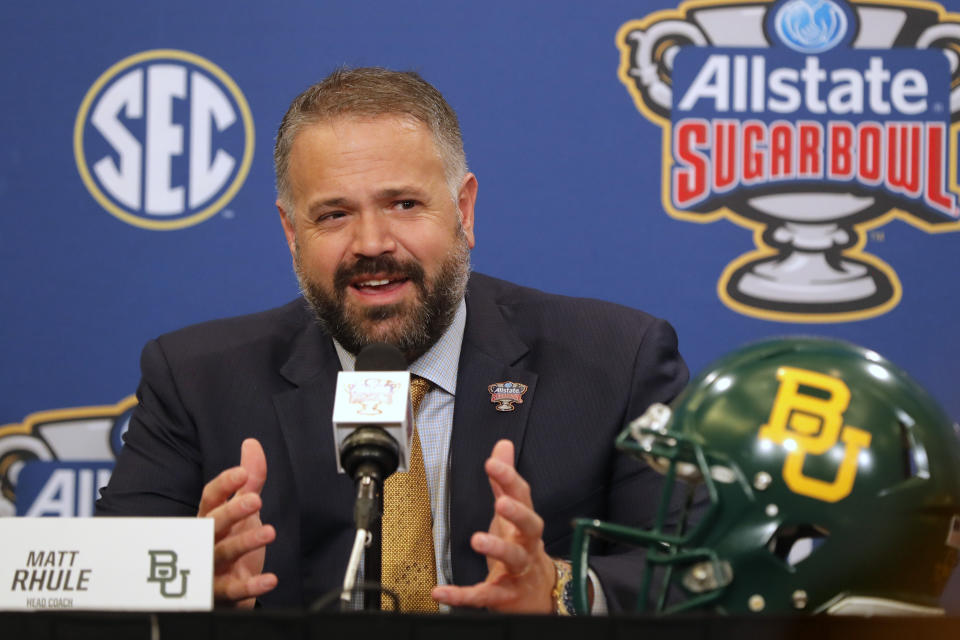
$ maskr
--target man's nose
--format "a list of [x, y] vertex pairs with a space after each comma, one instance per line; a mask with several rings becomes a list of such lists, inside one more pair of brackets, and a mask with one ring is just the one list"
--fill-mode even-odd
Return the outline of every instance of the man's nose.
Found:
[[353, 254], [372, 257], [394, 252], [396, 248], [396, 241], [393, 235], [389, 219], [380, 212], [363, 212], [358, 218], [354, 227]]

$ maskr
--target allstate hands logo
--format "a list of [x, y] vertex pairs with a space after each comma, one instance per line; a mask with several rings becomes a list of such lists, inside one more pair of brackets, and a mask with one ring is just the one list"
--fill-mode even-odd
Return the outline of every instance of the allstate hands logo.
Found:
[[838, 45], [847, 33], [847, 20], [844, 12], [833, 0], [792, 0], [783, 4], [776, 15], [774, 21], [777, 34], [785, 45], [799, 52], [808, 54], [824, 52]]

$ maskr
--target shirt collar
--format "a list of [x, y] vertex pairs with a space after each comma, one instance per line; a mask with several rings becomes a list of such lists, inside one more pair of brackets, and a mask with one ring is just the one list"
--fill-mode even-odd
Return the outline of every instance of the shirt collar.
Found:
[[[450, 325], [432, 347], [409, 366], [409, 371], [413, 374], [424, 378], [451, 395], [455, 395], [458, 366], [466, 320], [466, 308], [465, 301], [461, 299]], [[355, 357], [335, 340], [332, 341], [344, 371], [354, 371]]]

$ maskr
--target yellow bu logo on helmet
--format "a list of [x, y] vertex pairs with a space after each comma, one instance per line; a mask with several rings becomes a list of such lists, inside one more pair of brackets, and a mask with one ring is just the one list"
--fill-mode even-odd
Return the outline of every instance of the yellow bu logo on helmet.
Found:
[[[791, 367], [780, 367], [776, 373], [780, 384], [767, 424], [762, 425], [758, 436], [782, 445], [789, 451], [783, 467], [783, 478], [792, 492], [828, 502], [837, 502], [851, 493], [857, 469], [859, 452], [870, 445], [871, 433], [843, 423], [843, 415], [850, 402], [850, 390], [842, 380], [817, 372]], [[845, 446], [834, 480], [827, 481], [805, 475], [802, 469], [807, 455], [823, 455], [835, 447], [839, 441]]]

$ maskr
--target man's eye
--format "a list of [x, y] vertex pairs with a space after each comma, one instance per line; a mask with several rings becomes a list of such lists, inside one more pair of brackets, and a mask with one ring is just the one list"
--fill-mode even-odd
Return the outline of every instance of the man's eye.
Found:
[[345, 216], [344, 212], [336, 211], [338, 212], [332, 212], [321, 215], [317, 218], [317, 223], [321, 223], [332, 222], [341, 218]]
[[409, 210], [415, 208], [418, 202], [414, 200], [401, 200], [396, 203], [397, 207], [403, 210]]

